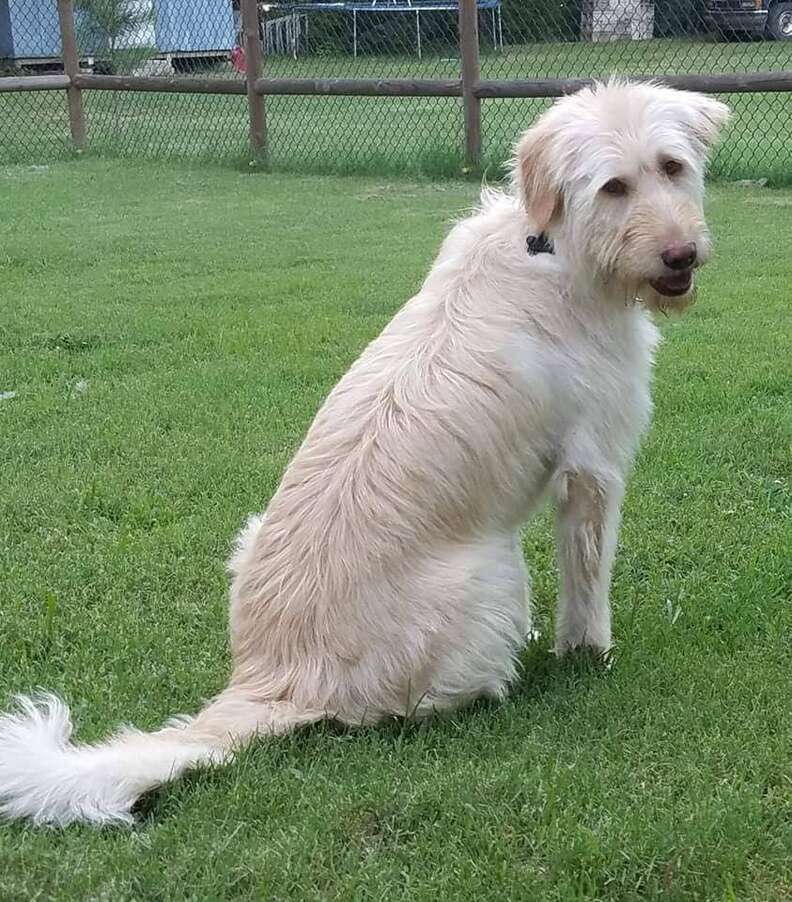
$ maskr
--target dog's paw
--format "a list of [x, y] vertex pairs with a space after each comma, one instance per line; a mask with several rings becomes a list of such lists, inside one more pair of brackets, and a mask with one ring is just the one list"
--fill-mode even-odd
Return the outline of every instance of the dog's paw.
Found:
[[573, 643], [567, 642], [561, 643], [557, 642], [552, 652], [559, 658], [572, 658], [589, 662], [608, 671], [612, 669], [614, 658], [614, 650], [611, 644], [606, 646], [593, 643], [589, 641], [581, 641]]

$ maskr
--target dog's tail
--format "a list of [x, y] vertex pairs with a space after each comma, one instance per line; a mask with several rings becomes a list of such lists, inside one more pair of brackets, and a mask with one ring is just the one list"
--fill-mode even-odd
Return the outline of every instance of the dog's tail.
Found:
[[146, 733], [126, 727], [101, 744], [91, 745], [70, 743], [72, 727], [68, 706], [55, 695], [42, 693], [31, 697], [19, 696], [16, 710], [0, 716], [0, 812], [7, 817], [28, 817], [38, 824], [63, 825], [79, 820], [97, 824], [133, 822], [132, 807], [143, 793], [182, 774], [185, 770], [200, 764], [218, 764], [228, 760], [237, 748], [257, 734], [285, 734], [299, 725], [321, 719], [320, 712], [301, 710], [288, 701], [261, 701], [234, 686], [224, 691], [194, 718], [174, 719], [158, 732]]

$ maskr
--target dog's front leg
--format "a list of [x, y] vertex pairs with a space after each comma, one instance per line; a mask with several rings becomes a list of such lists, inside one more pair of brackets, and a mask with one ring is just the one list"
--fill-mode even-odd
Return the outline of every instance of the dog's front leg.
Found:
[[580, 646], [590, 647], [600, 652], [606, 652], [611, 646], [611, 621], [609, 597], [610, 577], [616, 544], [623, 488], [620, 482], [602, 478], [584, 472], [567, 471], [560, 474], [558, 485], [557, 542], [560, 577], [560, 589], [556, 629], [556, 652], [560, 654]]

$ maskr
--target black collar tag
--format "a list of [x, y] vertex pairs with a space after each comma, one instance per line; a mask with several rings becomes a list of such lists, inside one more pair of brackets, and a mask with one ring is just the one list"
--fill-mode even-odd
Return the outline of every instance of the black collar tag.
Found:
[[527, 239], [527, 251], [530, 256], [544, 253], [553, 254], [554, 250], [552, 241], [547, 237], [545, 233], [541, 233], [538, 235], [530, 235]]

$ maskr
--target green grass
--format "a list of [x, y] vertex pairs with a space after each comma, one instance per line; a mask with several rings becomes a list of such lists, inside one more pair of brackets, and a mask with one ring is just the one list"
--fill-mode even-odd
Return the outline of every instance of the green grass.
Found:
[[[792, 192], [713, 188], [710, 213], [719, 253], [701, 277], [700, 302], [681, 320], [665, 320], [657, 373], [655, 421], [630, 484], [613, 590], [618, 657], [611, 672], [549, 656], [546, 641], [526, 652], [521, 680], [505, 704], [483, 704], [436, 722], [346, 732], [324, 726], [253, 747], [233, 767], [193, 775], [145, 800], [137, 829], [42, 831], [23, 825], [0, 825], [0, 896], [5, 900], [277, 899], [788, 900], [792, 894], [792, 597], [792, 374], [789, 299]], [[0, 403], [0, 698], [41, 685], [62, 692], [73, 704], [80, 739], [96, 739], [124, 719], [148, 729], [222, 688], [228, 672], [224, 559], [244, 516], [264, 506], [323, 397], [368, 341], [419, 284], [450, 221], [475, 200], [471, 184], [243, 174], [229, 170], [84, 160], [42, 168], [0, 167], [0, 392], [18, 392]], [[550, 635], [557, 582], [548, 514], [524, 532], [540, 627]]]
[[[274, 97], [267, 100], [272, 166], [277, 170], [323, 173], [361, 173], [459, 176], [462, 168], [463, 127], [461, 101], [451, 98]], [[98, 155], [168, 157], [239, 162], [247, 158], [247, 106], [244, 96], [117, 94], [85, 92], [90, 151]], [[783, 42], [719, 43], [708, 41], [656, 40], [645, 42], [539, 44], [506, 48], [502, 53], [484, 52], [481, 71], [484, 78], [558, 77], [621, 74], [677, 74], [792, 69], [792, 44]], [[729, 97], [735, 113], [731, 129], [713, 161], [713, 175], [725, 179], [768, 177], [775, 185], [792, 182], [788, 148], [792, 145], [792, 94], [740, 94]], [[65, 97], [60, 93], [0, 95], [0, 162], [41, 162], [70, 156]], [[451, 51], [445, 56], [363, 56], [355, 60], [348, 56], [271, 57], [266, 71], [273, 76], [322, 77], [395, 77], [458, 78], [459, 64]], [[484, 167], [497, 177], [517, 134], [547, 105], [545, 101], [507, 100], [483, 102]]]

